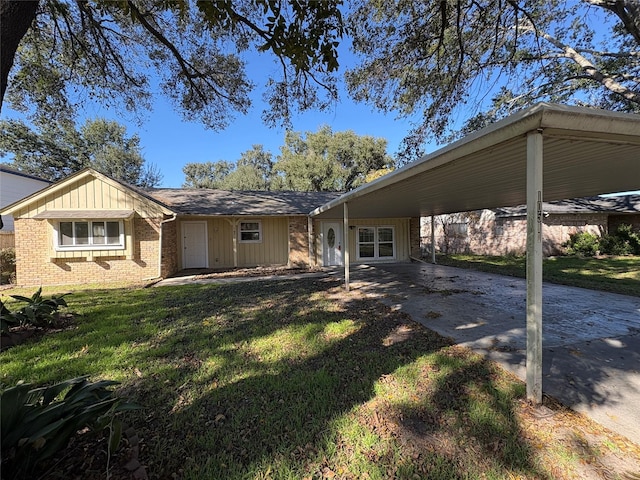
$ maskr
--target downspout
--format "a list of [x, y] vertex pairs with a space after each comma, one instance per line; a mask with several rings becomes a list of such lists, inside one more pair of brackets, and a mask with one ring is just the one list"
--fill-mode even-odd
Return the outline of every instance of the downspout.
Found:
[[173, 213], [171, 218], [164, 220], [160, 222], [159, 237], [158, 265], [157, 279], [162, 277], [162, 261], [163, 239], [163, 228], [164, 224], [175, 221], [177, 217], [177, 213]]

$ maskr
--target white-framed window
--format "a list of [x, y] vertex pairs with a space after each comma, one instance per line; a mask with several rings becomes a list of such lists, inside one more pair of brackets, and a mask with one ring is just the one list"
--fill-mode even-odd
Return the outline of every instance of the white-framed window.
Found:
[[362, 260], [391, 259], [395, 258], [395, 234], [394, 227], [390, 226], [381, 226], [377, 227], [371, 226], [358, 227], [357, 244], [357, 258]]
[[260, 220], [251, 220], [249, 221], [240, 221], [238, 228], [238, 236], [241, 243], [262, 243], [262, 224]]
[[449, 234], [458, 237], [466, 237], [468, 233], [468, 223], [464, 222], [456, 222], [446, 225]]
[[122, 220], [110, 220], [61, 220], [56, 223], [55, 228], [54, 241], [56, 250], [60, 251], [69, 250], [98, 250], [125, 249], [125, 244], [124, 225]]

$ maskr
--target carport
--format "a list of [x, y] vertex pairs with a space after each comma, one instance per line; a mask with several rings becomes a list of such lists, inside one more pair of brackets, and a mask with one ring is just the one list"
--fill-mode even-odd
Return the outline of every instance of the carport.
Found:
[[640, 189], [640, 116], [585, 108], [539, 103], [447, 146], [377, 180], [345, 194], [311, 212], [312, 218], [344, 218], [344, 253], [345, 287], [349, 288], [350, 259], [348, 216], [363, 218], [404, 217], [421, 217], [523, 204], [527, 205], [526, 323], [527, 339], [526, 375], [527, 397], [538, 404], [542, 399], [542, 202]]

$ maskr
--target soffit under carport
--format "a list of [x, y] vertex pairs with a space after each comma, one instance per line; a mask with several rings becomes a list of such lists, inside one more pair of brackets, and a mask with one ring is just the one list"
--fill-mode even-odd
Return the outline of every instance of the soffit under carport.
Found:
[[606, 193], [640, 189], [640, 116], [574, 107], [539, 104], [469, 136], [389, 175], [346, 194], [311, 213], [319, 218], [341, 218], [342, 204], [348, 201], [350, 218], [375, 217], [414, 217], [526, 204], [527, 133], [541, 131], [543, 135], [543, 201], [591, 196]]

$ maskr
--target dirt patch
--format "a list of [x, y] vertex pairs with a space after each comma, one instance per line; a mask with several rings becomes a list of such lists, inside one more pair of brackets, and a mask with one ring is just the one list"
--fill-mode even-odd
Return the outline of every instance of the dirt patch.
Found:
[[4, 351], [8, 348], [21, 344], [31, 339], [35, 340], [47, 334], [51, 334], [75, 328], [74, 314], [68, 313], [64, 314], [58, 314], [53, 323], [46, 327], [36, 327], [31, 325], [27, 325], [10, 328], [8, 333], [3, 333], [0, 337], [0, 351]]
[[171, 278], [189, 276], [193, 276], [197, 279], [233, 278], [236, 277], [252, 277], [275, 276], [285, 276], [298, 274], [313, 273], [321, 271], [320, 269], [316, 269], [304, 267], [290, 267], [275, 266], [271, 267], [236, 268], [226, 269], [193, 269], [183, 270], [171, 276]]
[[[524, 400], [519, 403], [514, 412], [520, 426], [523, 438], [544, 461], [545, 451], [549, 445], [572, 452], [577, 457], [572, 463], [573, 473], [583, 480], [596, 480], [620, 478], [629, 479], [640, 478], [640, 447], [611, 432], [584, 416], [567, 408], [553, 398], [545, 397], [543, 406], [535, 406]], [[471, 436], [462, 445], [442, 416], [424, 410], [400, 411], [384, 400], [376, 399], [365, 404], [359, 413], [359, 421], [382, 438], [395, 438], [408, 456], [419, 456], [428, 451], [447, 458], [460, 458], [472, 451], [486, 451], [488, 446], [497, 454], [507, 447], [501, 438], [496, 438], [492, 443], [481, 445], [479, 441]], [[554, 467], [554, 478], [562, 479], [569, 478], [561, 465]], [[422, 395], [417, 390], [414, 395]]]

